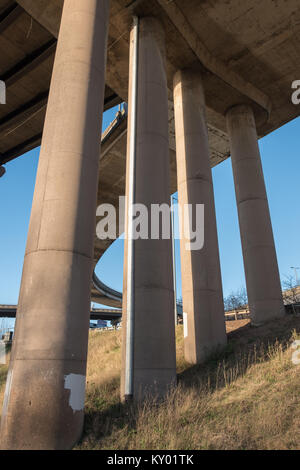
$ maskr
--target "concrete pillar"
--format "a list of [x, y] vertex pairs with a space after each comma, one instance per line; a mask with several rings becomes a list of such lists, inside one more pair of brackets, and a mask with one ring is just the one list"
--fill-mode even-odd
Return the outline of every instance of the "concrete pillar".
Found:
[[[216, 349], [226, 344], [226, 335], [223, 296], [218, 244], [215, 209], [207, 126], [206, 122], [205, 99], [200, 73], [185, 70], [177, 72], [174, 78], [174, 97], [178, 191], [178, 199], [181, 210], [180, 224], [182, 234], [181, 247], [182, 292], [185, 329], [184, 347], [186, 360], [192, 364], [201, 363]], [[194, 218], [196, 204], [204, 204], [204, 245], [194, 250], [187, 249], [188, 240], [184, 235], [183, 207], [187, 204], [192, 205]]]
[[99, 151], [104, 93], [106, 52], [109, 0], [69, 0], [64, 3], [62, 19], [46, 117], [25, 258], [17, 318], [16, 331], [6, 389], [1, 425], [1, 449], [69, 449], [77, 442], [82, 433], [90, 302], [90, 285], [92, 273], [93, 248], [98, 180]]
[[244, 262], [249, 305], [253, 325], [258, 325], [265, 321], [283, 316], [284, 312], [282, 293], [269, 209], [261, 161], [254, 115], [250, 105], [240, 105], [229, 110], [227, 114], [227, 124], [231, 145], [231, 153], [239, 220]]
[[[148, 394], [162, 396], [176, 381], [176, 366], [173, 281], [172, 268], [172, 248], [171, 239], [145, 240], [135, 240], [134, 250], [135, 254], [134, 297], [135, 314], [134, 329], [134, 399], [141, 399]], [[168, 122], [168, 102], [165, 61], [164, 33], [159, 23], [154, 18], [142, 18], [140, 22], [138, 80], [137, 127], [136, 184], [135, 202], [146, 206], [151, 214], [151, 204], [170, 204]], [[125, 393], [126, 316], [127, 294], [127, 243], [125, 243], [125, 254], [123, 301], [123, 355], [121, 389], [121, 398]], [[129, 191], [128, 173], [127, 169], [126, 195]], [[128, 143], [128, 151], [131, 128], [131, 122], [129, 122]], [[130, 67], [130, 83], [132, 79], [132, 67]], [[129, 95], [129, 108], [133, 97]]]

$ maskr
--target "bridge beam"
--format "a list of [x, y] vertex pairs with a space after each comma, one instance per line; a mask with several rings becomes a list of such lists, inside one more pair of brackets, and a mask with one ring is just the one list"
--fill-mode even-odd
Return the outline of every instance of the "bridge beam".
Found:
[[[184, 347], [186, 360], [192, 364], [201, 363], [217, 348], [226, 344], [226, 334], [224, 314], [223, 296], [217, 235], [216, 218], [212, 177], [205, 106], [205, 99], [200, 72], [184, 71], [176, 72], [174, 79], [174, 99], [178, 193], [178, 199], [180, 209], [181, 247], [182, 292], [185, 329]], [[184, 230], [185, 220], [183, 208], [187, 204], [191, 205], [195, 226], [196, 204], [203, 204], [205, 217], [204, 224], [199, 220], [198, 246], [189, 247], [189, 240]], [[201, 229], [204, 229], [204, 239], [201, 240]]]
[[258, 142], [255, 118], [251, 107], [247, 105], [240, 105], [232, 108], [227, 112], [227, 126], [230, 139], [232, 162], [238, 211], [246, 280], [250, 312], [253, 325], [258, 325], [268, 320], [284, 316], [284, 307], [276, 253], [261, 160]]
[[65, 2], [48, 104], [25, 258], [17, 318], [16, 331], [8, 377], [1, 424], [1, 449], [69, 449], [77, 442], [82, 434], [90, 303], [90, 288], [92, 272], [99, 156], [99, 149], [104, 93], [109, 0], [74, 0]]
[[[149, 393], [158, 396], [164, 395], [176, 380], [176, 365], [172, 260], [172, 250], [171, 239], [150, 239], [134, 240], [134, 312], [133, 381], [133, 399], [141, 399]], [[151, 214], [151, 204], [170, 204], [169, 157], [168, 124], [168, 95], [165, 65], [165, 56], [164, 33], [159, 22], [152, 18], [142, 18], [140, 22], [137, 107], [137, 144], [135, 181], [135, 202], [146, 206]], [[125, 249], [124, 286], [123, 297], [123, 340], [121, 398], [125, 397], [126, 349], [127, 294], [127, 279], [128, 243], [126, 240]], [[131, 132], [134, 132], [129, 118], [128, 146], [127, 155], [129, 155]], [[127, 169], [126, 194], [128, 198], [129, 192], [129, 163]], [[130, 91], [133, 77], [133, 64], [131, 59], [129, 86]], [[130, 92], [129, 105], [129, 116], [131, 115], [132, 97]], [[131, 57], [134, 49], [131, 45]], [[131, 44], [133, 37], [132, 31]]]

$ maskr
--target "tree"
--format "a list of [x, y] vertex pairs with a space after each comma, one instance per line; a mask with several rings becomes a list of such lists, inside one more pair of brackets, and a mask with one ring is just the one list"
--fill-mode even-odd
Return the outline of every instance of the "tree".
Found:
[[234, 292], [232, 292], [225, 298], [224, 299], [224, 303], [225, 311], [230, 311], [234, 310], [237, 314], [239, 312], [238, 311], [247, 307], [248, 303], [247, 293], [245, 288], [241, 287], [240, 289]]
[[289, 276], [285, 275], [285, 279], [282, 283], [283, 289], [283, 298], [284, 302], [286, 305], [300, 303], [300, 286], [298, 286], [293, 276]]
[[121, 320], [119, 319], [115, 319], [111, 320], [111, 322], [112, 328], [113, 326], [116, 331], [117, 329], [120, 324]]

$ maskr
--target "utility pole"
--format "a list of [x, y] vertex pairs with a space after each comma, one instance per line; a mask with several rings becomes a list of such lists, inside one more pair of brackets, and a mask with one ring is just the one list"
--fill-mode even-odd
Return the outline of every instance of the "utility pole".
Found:
[[297, 271], [300, 269], [300, 267], [291, 267], [291, 270], [292, 268], [295, 272], [296, 285], [299, 286], [299, 282], [298, 275]]

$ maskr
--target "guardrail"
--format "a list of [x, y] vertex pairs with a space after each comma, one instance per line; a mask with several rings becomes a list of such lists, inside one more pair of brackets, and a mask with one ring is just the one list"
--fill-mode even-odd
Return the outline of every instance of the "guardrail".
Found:
[[241, 309], [241, 310], [225, 312], [225, 318], [227, 321], [234, 320], [246, 319], [250, 318], [250, 313], [249, 309]]

